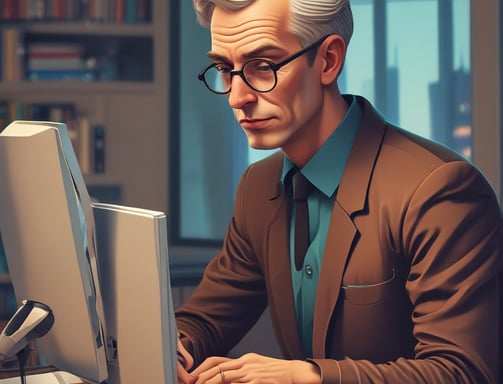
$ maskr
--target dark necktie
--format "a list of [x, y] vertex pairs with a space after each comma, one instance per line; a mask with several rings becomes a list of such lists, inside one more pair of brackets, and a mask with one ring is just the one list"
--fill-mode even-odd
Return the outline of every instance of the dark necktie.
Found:
[[294, 237], [294, 256], [296, 268], [298, 272], [303, 266], [304, 259], [309, 245], [309, 219], [308, 212], [307, 197], [314, 187], [304, 175], [299, 170], [292, 176], [293, 197], [296, 212]]

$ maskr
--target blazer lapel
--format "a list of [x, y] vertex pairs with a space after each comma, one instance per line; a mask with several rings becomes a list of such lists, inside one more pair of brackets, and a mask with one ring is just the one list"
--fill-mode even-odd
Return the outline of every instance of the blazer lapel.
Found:
[[288, 231], [288, 212], [286, 200], [280, 210], [278, 215], [270, 224], [268, 244], [270, 257], [269, 258], [270, 278], [269, 282], [271, 286], [270, 292], [271, 308], [274, 308], [274, 313], [271, 313], [276, 331], [283, 346], [284, 344], [283, 352], [286, 358], [298, 359], [303, 357], [300, 339], [298, 331], [292, 285], [289, 250]]
[[267, 239], [268, 269], [267, 280], [269, 295], [269, 304], [271, 311], [271, 317], [282, 351], [286, 358], [295, 359], [299, 359], [303, 358], [301, 343], [297, 327], [295, 307], [293, 295], [289, 249], [289, 216], [287, 198], [278, 182], [278, 189], [276, 194], [271, 199], [272, 206]]
[[353, 146], [346, 168], [339, 187], [330, 222], [318, 285], [313, 325], [313, 358], [324, 358], [326, 349], [326, 337], [332, 316], [339, 298], [345, 267], [350, 260], [351, 249], [358, 238], [358, 230], [355, 226], [352, 219], [353, 215], [365, 208], [366, 198], [371, 177], [385, 131], [385, 123], [377, 113], [365, 99], [357, 97], [363, 112], [361, 125]]

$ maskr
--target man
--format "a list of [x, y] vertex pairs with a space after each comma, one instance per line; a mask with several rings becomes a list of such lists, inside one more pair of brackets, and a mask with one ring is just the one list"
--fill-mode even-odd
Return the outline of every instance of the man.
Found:
[[[279, 152], [249, 167], [241, 179], [235, 199], [235, 209], [221, 250], [208, 265], [198, 289], [176, 315], [184, 367], [179, 364], [179, 382], [184, 383], [495, 383], [498, 375], [498, 273], [502, 266], [501, 250], [502, 226], [500, 209], [490, 185], [474, 167], [447, 149], [388, 124], [364, 98], [340, 94], [337, 84], [352, 31], [352, 17], [348, 0], [193, 0], [201, 24], [211, 26], [211, 63], [199, 76], [213, 92], [225, 95], [252, 147], [264, 149], [281, 148]], [[268, 304], [283, 360], [250, 353], [234, 360], [224, 357], [254, 324]], [[298, 170], [314, 185], [307, 198], [309, 210], [309, 247], [299, 260], [295, 250], [300, 237], [295, 234], [296, 221], [302, 212], [293, 199]]]

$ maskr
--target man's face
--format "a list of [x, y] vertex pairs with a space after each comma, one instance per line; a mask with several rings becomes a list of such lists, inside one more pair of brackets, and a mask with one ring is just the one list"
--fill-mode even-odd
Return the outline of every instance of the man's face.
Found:
[[[248, 87], [239, 76], [232, 76], [232, 88], [228, 96], [228, 101], [234, 112], [236, 118], [246, 133], [250, 146], [259, 149], [282, 148], [287, 155], [293, 151], [301, 151], [316, 139], [319, 113], [323, 99], [317, 62], [310, 66], [306, 54], [278, 69], [277, 75], [278, 80], [275, 88], [267, 93], [260, 93]], [[241, 69], [244, 62], [250, 58], [266, 58], [277, 63], [301, 49], [298, 38], [288, 31], [289, 9], [289, 0], [256, 0], [253, 4], [237, 12], [229, 12], [217, 7], [213, 14], [211, 25], [212, 48], [209, 57], [216, 62], [229, 64], [235, 70]]]

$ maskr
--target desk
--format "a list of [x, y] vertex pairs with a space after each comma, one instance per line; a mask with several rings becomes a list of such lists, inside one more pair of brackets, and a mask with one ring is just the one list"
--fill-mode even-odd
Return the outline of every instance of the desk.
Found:
[[[66, 372], [59, 371], [51, 367], [44, 368], [38, 368], [27, 372], [26, 379], [26, 384], [86, 384], [79, 378]], [[0, 384], [19, 384], [21, 381], [19, 376], [19, 372], [9, 371], [9, 373], [4, 372], [0, 372]]]

